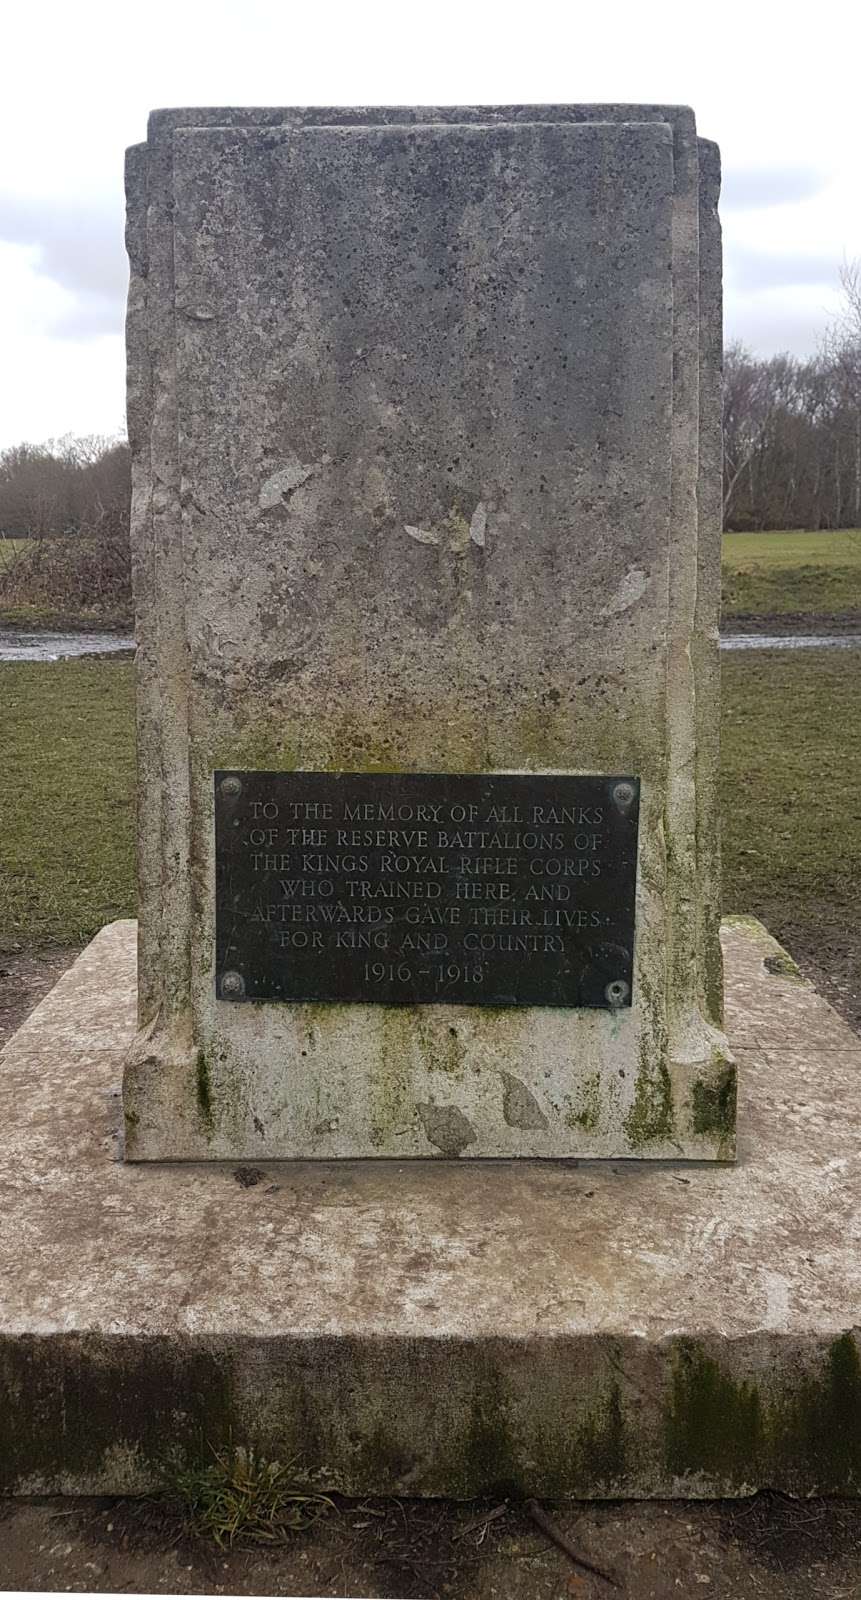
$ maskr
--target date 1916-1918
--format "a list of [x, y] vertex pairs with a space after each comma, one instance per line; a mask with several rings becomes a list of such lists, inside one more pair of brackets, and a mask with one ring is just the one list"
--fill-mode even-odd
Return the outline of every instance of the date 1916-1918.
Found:
[[466, 966], [451, 963], [415, 969], [408, 963], [393, 964], [380, 962], [365, 963], [364, 976], [367, 983], [410, 983], [417, 977], [433, 977], [438, 988], [453, 983], [482, 984], [485, 974], [482, 965]]

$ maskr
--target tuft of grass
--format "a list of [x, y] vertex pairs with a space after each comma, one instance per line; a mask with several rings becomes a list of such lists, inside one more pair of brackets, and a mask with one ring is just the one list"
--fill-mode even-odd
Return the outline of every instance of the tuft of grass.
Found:
[[722, 538], [723, 614], [725, 618], [744, 615], [861, 615], [861, 530], [842, 530], [830, 532], [799, 532], [727, 533]]
[[26, 553], [30, 547], [30, 539], [0, 535], [0, 572], [13, 565], [18, 558]]
[[310, 1490], [297, 1480], [295, 1463], [282, 1464], [262, 1458], [254, 1450], [237, 1447], [227, 1452], [213, 1452], [213, 1460], [208, 1466], [183, 1468], [175, 1474], [172, 1487], [182, 1502], [194, 1533], [211, 1538], [222, 1549], [238, 1544], [279, 1544], [309, 1527], [335, 1508], [330, 1497]]
[[108, 921], [135, 913], [134, 667], [131, 661], [82, 660], [47, 663], [25, 662], [0, 664], [0, 951], [84, 942]]

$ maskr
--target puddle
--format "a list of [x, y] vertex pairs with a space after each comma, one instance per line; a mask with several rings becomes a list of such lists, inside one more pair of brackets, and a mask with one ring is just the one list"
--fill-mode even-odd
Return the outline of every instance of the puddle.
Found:
[[[27, 631], [0, 627], [0, 662], [21, 661], [50, 661], [93, 654], [116, 654], [135, 650], [134, 636], [105, 632], [65, 632]], [[721, 649], [729, 651], [822, 649], [855, 649], [861, 647], [861, 633], [840, 635], [770, 635], [734, 634], [723, 636], [720, 641]]]
[[755, 635], [749, 634], [727, 635], [720, 638], [720, 646], [722, 650], [767, 650], [830, 649], [852, 649], [861, 647], [861, 633], [841, 635]]
[[50, 661], [93, 654], [113, 654], [135, 650], [134, 636], [102, 632], [68, 632], [28, 631], [0, 627], [0, 662], [29, 661]]

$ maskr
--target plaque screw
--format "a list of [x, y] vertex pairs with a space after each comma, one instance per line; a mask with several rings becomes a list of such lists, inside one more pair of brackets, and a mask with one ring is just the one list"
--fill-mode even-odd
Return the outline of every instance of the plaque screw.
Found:
[[629, 808], [635, 797], [635, 790], [634, 785], [626, 781], [622, 781], [615, 785], [612, 792], [612, 798], [618, 809], [625, 810]]
[[605, 987], [605, 997], [610, 1007], [617, 1007], [623, 1004], [629, 994], [629, 986], [624, 980], [613, 980]]
[[221, 998], [241, 998], [245, 992], [245, 985], [244, 980], [240, 973], [232, 970], [224, 972], [221, 981]]
[[242, 792], [242, 785], [241, 781], [237, 776], [231, 775], [223, 779], [220, 785], [220, 793], [226, 798], [237, 798]]

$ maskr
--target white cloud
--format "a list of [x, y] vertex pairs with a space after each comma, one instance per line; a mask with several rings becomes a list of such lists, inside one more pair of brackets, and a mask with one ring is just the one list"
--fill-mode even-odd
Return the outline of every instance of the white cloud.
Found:
[[160, 105], [450, 103], [618, 100], [693, 104], [702, 133], [721, 143], [725, 165], [726, 329], [759, 350], [813, 348], [827, 321], [842, 258], [861, 254], [858, 196], [857, 65], [861, 25], [846, 0], [819, 0], [814, 18], [794, 0], [729, 0], [699, 11], [686, 0], [616, 0], [609, 8], [536, 0], [528, 8], [502, 0], [436, 0], [432, 8], [405, 7], [402, 0], [332, 0], [323, 8], [276, 0], [148, 0], [143, 9], [116, 5], [115, 0], [35, 0], [4, 13], [4, 90], [0, 105], [0, 134], [9, 176], [0, 215], [0, 323], [4, 374], [0, 403], [0, 444], [71, 431], [111, 431], [122, 416], [122, 163], [124, 146], [145, 137], [146, 111]]
[[829, 294], [816, 286], [803, 291], [779, 289], [734, 296], [731, 321], [727, 328], [727, 338], [739, 338], [749, 349], [764, 357], [788, 351], [800, 356], [815, 354], [828, 323], [836, 316], [838, 308], [836, 290]]
[[57, 337], [54, 330], [77, 311], [74, 295], [38, 272], [33, 248], [0, 244], [0, 346], [3, 352], [3, 380], [0, 384], [0, 446], [25, 440], [36, 442], [70, 433], [116, 434], [124, 427], [124, 346], [121, 332], [85, 341]]
[[760, 210], [804, 200], [820, 192], [827, 184], [828, 174], [817, 170], [783, 165], [764, 165], [747, 167], [730, 167], [724, 170], [721, 201], [723, 211], [755, 209]]
[[98, 206], [71, 206], [66, 200], [51, 196], [39, 200], [0, 193], [0, 243], [25, 247], [32, 279], [45, 280], [64, 292], [63, 301], [46, 330], [59, 338], [87, 338], [122, 332], [128, 276], [122, 229], [116, 206], [103, 202]]
[[788, 287], [793, 288], [817, 285], [829, 290], [833, 287], [835, 272], [835, 259], [829, 254], [818, 255], [751, 249], [731, 243], [726, 253], [725, 268], [726, 287], [733, 297], [747, 291]]

